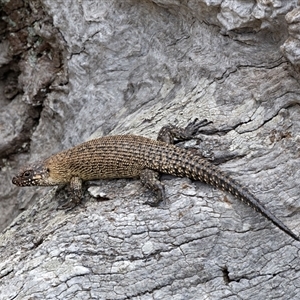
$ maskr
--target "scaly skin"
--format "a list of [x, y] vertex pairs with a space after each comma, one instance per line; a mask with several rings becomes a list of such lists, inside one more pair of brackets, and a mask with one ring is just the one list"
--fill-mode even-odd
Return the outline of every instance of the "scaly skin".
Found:
[[[165, 201], [164, 189], [159, 180], [157, 172], [169, 174], [181, 177], [186, 177], [204, 182], [230, 193], [259, 212], [279, 228], [296, 240], [300, 239], [275, 216], [265, 208], [255, 196], [208, 161], [188, 151], [162, 141], [156, 141], [144, 137], [132, 135], [119, 135], [100, 138], [89, 141], [54, 155], [40, 163], [20, 172], [12, 181], [16, 186], [31, 186], [35, 185], [44, 186], [70, 184], [73, 195], [71, 200], [66, 207], [75, 206], [79, 203], [82, 197], [82, 181], [99, 179], [130, 178], [140, 177], [144, 184], [156, 192], [159, 201]], [[165, 135], [161, 135], [165, 130], [170, 135], [165, 139], [170, 141], [173, 131], [175, 137], [185, 138], [189, 131], [181, 136], [182, 131], [175, 127], [164, 127], [161, 131], [159, 140], [164, 140]]]

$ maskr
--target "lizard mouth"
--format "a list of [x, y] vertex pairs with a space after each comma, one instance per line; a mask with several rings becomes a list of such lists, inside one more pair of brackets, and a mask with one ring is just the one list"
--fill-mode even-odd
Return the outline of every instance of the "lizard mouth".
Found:
[[20, 186], [19, 181], [17, 177], [13, 177], [12, 179], [12, 183], [15, 185]]
[[20, 176], [16, 176], [12, 178], [12, 183], [17, 186], [21, 187], [30, 186], [38, 185], [38, 180], [30, 178], [25, 178], [24, 180], [24, 177]]
[[24, 171], [22, 171], [18, 174], [12, 178], [12, 183], [17, 186], [21, 187], [28, 186], [32, 186], [39, 185], [41, 177], [40, 175], [35, 172], [31, 169], [27, 169]]
[[12, 183], [17, 186], [28, 186], [32, 185], [29, 181], [25, 181], [20, 178], [20, 177], [17, 176], [12, 178]]

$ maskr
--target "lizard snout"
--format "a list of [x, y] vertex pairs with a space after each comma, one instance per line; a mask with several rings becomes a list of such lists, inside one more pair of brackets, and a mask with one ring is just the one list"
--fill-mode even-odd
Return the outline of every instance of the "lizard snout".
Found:
[[19, 186], [19, 182], [18, 177], [13, 177], [12, 179], [12, 183], [15, 185]]

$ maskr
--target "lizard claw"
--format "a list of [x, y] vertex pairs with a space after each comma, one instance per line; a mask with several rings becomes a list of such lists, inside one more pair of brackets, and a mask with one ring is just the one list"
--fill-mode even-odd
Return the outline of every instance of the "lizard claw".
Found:
[[72, 200], [67, 199], [69, 200], [64, 201], [63, 203], [58, 205], [57, 208], [57, 210], [65, 210], [66, 212], [70, 211], [76, 207], [81, 202], [76, 200], [74, 202], [73, 198]]
[[192, 137], [198, 133], [200, 128], [208, 125], [214, 123], [211, 121], [206, 120], [208, 119], [204, 119], [200, 121], [199, 120], [198, 118], [195, 118], [194, 121], [190, 122], [186, 127], [184, 130], [184, 135], [187, 137]]

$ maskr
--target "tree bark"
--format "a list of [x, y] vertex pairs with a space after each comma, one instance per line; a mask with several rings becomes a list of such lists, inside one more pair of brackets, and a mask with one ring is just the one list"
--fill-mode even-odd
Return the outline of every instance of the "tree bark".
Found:
[[[183, 126], [195, 118], [212, 120], [213, 124], [201, 135], [202, 143], [188, 142], [185, 147], [193, 147], [254, 193], [266, 207], [296, 233], [300, 234], [299, 212], [300, 142], [299, 28], [300, 8], [296, 1], [213, 1], [209, 0], [195, 1], [103, 1], [16, 0], [2, 2], [0, 68], [1, 72], [0, 145], [1, 166], [0, 179], [1, 216], [0, 253], [0, 299], [268, 299], [297, 299], [300, 291], [299, 258], [299, 244], [253, 210], [230, 195], [199, 182], [166, 176], [162, 177], [170, 204], [164, 210], [143, 204], [154, 196], [144, 189], [138, 180], [116, 180], [89, 183], [98, 186], [87, 189], [82, 204], [70, 212], [57, 210], [58, 201], [68, 196], [65, 190], [55, 192], [57, 188], [16, 188], [11, 183], [11, 178], [25, 163], [43, 159], [60, 150], [73, 146], [90, 138], [110, 134], [132, 133], [155, 138], [160, 128], [169, 123]], [[91, 190], [104, 192], [110, 200], [95, 198], [90, 195]]]

